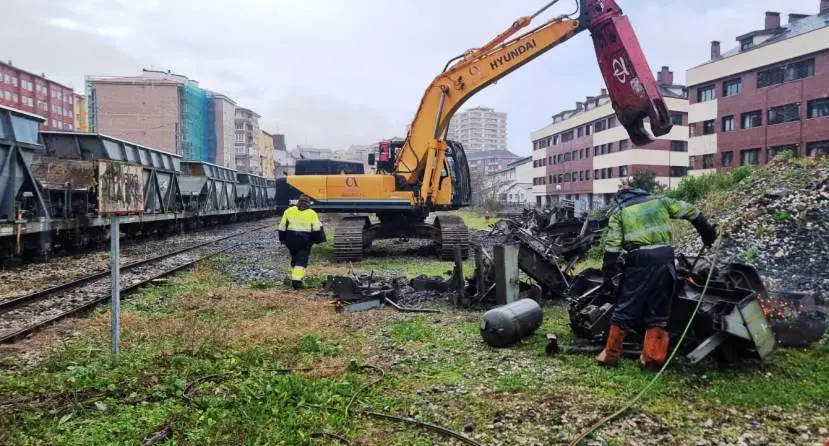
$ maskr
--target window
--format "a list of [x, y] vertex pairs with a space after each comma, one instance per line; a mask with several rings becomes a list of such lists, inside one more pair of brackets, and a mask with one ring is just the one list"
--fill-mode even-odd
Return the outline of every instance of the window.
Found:
[[600, 147], [596, 146], [594, 148], [594, 156], [598, 156], [600, 154], [599, 152], [599, 148]]
[[747, 150], [742, 150], [740, 153], [740, 165], [758, 165], [760, 160], [759, 161], [760, 153], [760, 149], [751, 149]]
[[751, 38], [747, 38], [740, 41], [740, 51], [745, 51], [750, 49], [754, 47], [753, 37], [749, 37]]
[[782, 67], [775, 68], [758, 72], [757, 77], [757, 88], [762, 88], [777, 84], [783, 83], [784, 73]]
[[590, 176], [590, 172], [589, 170], [585, 170], [584, 172], [585, 176], [585, 179], [589, 181], [591, 179]]
[[688, 167], [684, 166], [671, 166], [669, 170], [669, 173], [671, 177], [683, 177], [687, 175]]
[[577, 130], [577, 137], [582, 137], [584, 133], [583, 128], [584, 127], [578, 127]]
[[796, 62], [789, 64], [785, 67], [785, 81], [792, 81], [806, 78], [814, 75], [814, 59], [805, 60]]
[[628, 140], [621, 140], [623, 141], [619, 141], [619, 151], [623, 151], [628, 149], [630, 141]]
[[734, 79], [723, 81], [723, 97], [727, 97], [739, 95], [741, 91], [741, 78]]
[[698, 90], [698, 102], [703, 102], [715, 99], [715, 88], [712, 84], [711, 86], [701, 87]]
[[797, 103], [770, 108], [768, 112], [768, 125], [780, 124], [787, 122], [799, 121], [800, 117], [799, 104]]
[[782, 154], [784, 152], [789, 152], [796, 157], [798, 154], [798, 146], [795, 144], [791, 144], [789, 145], [777, 146], [769, 147], [767, 150], [767, 161], [770, 161], [777, 156]]
[[605, 130], [606, 128], [606, 122], [605, 120], [601, 120], [594, 123], [594, 132], [597, 133]]
[[601, 179], [606, 179], [607, 176], [606, 169], [600, 169], [600, 173]]
[[733, 152], [725, 152], [721, 154], [721, 167], [731, 167], [733, 163]]
[[600, 178], [599, 171], [598, 169], [595, 169], [593, 173], [593, 177], [594, 179], [598, 179]]
[[628, 166], [620, 166], [619, 169], [619, 177], [627, 177], [628, 175]]
[[829, 140], [825, 141], [812, 142], [807, 144], [807, 152], [809, 157], [829, 156]]
[[579, 152], [579, 159], [583, 159], [584, 157], [584, 155], [585, 149], [580, 149]]
[[12, 98], [11, 100], [16, 103], [18, 102], [18, 95], [16, 93], [12, 93]]
[[715, 168], [714, 159], [714, 155], [712, 154], [705, 154], [707, 155], [703, 155], [703, 169], [711, 169]]
[[564, 182], [570, 182], [571, 180], [571, 172], [570, 174], [569, 172], [564, 174]]
[[4, 81], [7, 84], [11, 84], [11, 79], [10, 75], [6, 73], [6, 74], [3, 75]]
[[680, 113], [672, 113], [671, 116], [671, 123], [674, 125], [683, 125], [683, 115]]
[[673, 151], [687, 152], [688, 148], [688, 143], [685, 141], [676, 140], [672, 140], [670, 144], [670, 150]]
[[785, 82], [803, 79], [814, 75], [814, 59], [801, 60], [803, 61], [794, 62], [784, 66], [779, 66], [762, 71], [758, 73], [757, 82], [757, 87], [761, 88]]
[[706, 135], [715, 133], [715, 120], [709, 120], [703, 122], [703, 134]]
[[808, 118], [811, 119], [816, 118], [825, 117], [829, 116], [829, 98], [825, 98], [809, 101], [807, 105], [808, 109]]
[[689, 156], [689, 170], [692, 170], [696, 167], [694, 167], [696, 159], [696, 157], [694, 156]]
[[564, 162], [568, 162], [571, 161], [571, 154], [572, 153], [568, 152], [564, 154]]
[[10, 101], [11, 99], [11, 93], [8, 91], [4, 91], [4, 98], [6, 101]]
[[12, 83], [12, 86], [17, 87], [18, 85], [18, 78], [13, 76], [11, 79]]
[[584, 181], [584, 173], [585, 172], [581, 171], [579, 173], [579, 181]]
[[592, 125], [589, 124], [585, 126], [585, 135], [590, 136], [592, 132]]
[[565, 142], [570, 141], [574, 139], [574, 134], [572, 130], [562, 134], [561, 137], [562, 142]]
[[746, 129], [758, 127], [762, 125], [762, 115], [760, 111], [754, 111], [750, 112], [744, 113], [741, 116], [742, 125], [742, 129]]
[[612, 116], [608, 118], [607, 123], [607, 127], [608, 129], [615, 128], [617, 125], [617, 118], [614, 116]]
[[734, 116], [732, 115], [730, 116], [726, 116], [722, 118], [722, 132], [730, 132], [735, 130], [734, 127]]
[[609, 178], [613, 178], [613, 170], [612, 168], [608, 168], [606, 169], [607, 173], [607, 177]]

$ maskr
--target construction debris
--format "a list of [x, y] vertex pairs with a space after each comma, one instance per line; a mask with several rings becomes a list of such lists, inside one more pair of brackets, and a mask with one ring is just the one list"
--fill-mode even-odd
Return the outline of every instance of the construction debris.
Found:
[[440, 312], [440, 309], [415, 307], [409, 305], [419, 305], [428, 300], [434, 301], [446, 299], [449, 281], [442, 281], [438, 278], [427, 279], [421, 276], [407, 283], [404, 279], [396, 277], [388, 278], [376, 277], [373, 273], [348, 276], [328, 276], [324, 288], [332, 297], [337, 312], [361, 312], [389, 305], [401, 312], [422, 312], [427, 313]]

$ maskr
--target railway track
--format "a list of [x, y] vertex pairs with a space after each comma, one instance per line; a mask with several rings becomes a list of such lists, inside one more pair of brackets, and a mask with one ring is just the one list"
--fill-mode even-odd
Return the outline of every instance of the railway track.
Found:
[[[50, 288], [0, 302], [0, 343], [14, 342], [43, 327], [69, 316], [83, 312], [109, 300], [111, 291], [110, 270], [95, 273], [54, 286]], [[274, 226], [266, 225], [212, 240], [121, 266], [121, 293], [127, 293], [149, 282], [176, 272], [240, 245], [243, 242], [234, 242], [235, 238]]]

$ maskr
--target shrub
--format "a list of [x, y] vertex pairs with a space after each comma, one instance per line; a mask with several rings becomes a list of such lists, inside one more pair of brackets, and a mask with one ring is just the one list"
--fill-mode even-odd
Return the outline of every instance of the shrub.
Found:
[[676, 188], [666, 194], [669, 197], [695, 203], [712, 192], [722, 190], [726, 190], [730, 189], [751, 175], [752, 171], [751, 166], [741, 166], [741, 167], [728, 171], [707, 173], [699, 176], [688, 176], [684, 178]]

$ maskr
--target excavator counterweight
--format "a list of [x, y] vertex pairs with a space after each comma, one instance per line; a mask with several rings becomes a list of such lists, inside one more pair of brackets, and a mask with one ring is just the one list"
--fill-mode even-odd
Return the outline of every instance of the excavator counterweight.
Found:
[[[462, 219], [456, 216], [437, 216], [432, 223], [426, 222], [428, 214], [437, 211], [455, 210], [470, 205], [471, 185], [469, 168], [462, 145], [446, 139], [449, 123], [455, 112], [473, 95], [560, 44], [588, 29], [591, 34], [599, 67], [607, 86], [614, 112], [635, 145], [643, 146], [670, 132], [672, 127], [664, 100], [629, 21], [614, 0], [575, 0], [579, 7], [575, 15], [555, 17], [522, 34], [518, 34], [559, 0], [553, 0], [533, 15], [519, 18], [509, 28], [478, 48], [469, 50], [451, 60], [426, 89], [405, 140], [378, 144], [377, 173], [366, 175], [336, 175], [292, 176], [277, 180], [277, 208], [282, 210], [294, 203], [300, 194], [308, 195], [319, 212], [352, 213], [341, 221], [334, 232], [334, 257], [339, 260], [361, 260], [365, 249], [377, 238], [426, 238], [436, 241], [442, 258], [451, 259], [459, 247], [464, 258], [468, 251], [468, 230]], [[649, 120], [653, 137], [645, 128], [644, 119]], [[380, 222], [372, 222], [366, 214], [376, 214]]]

